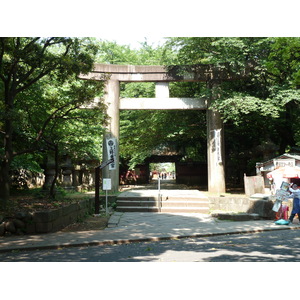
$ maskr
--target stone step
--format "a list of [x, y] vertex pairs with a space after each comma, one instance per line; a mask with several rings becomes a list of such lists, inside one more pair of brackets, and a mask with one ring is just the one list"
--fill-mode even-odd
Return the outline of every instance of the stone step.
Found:
[[155, 206], [117, 206], [116, 211], [119, 212], [159, 212], [159, 208]]
[[201, 200], [195, 201], [197, 200], [192, 201], [188, 200], [189, 201], [183, 200], [168, 200], [166, 201], [162, 201], [161, 203], [162, 207], [200, 207], [207, 207], [209, 206], [209, 202], [205, 200], [206, 201]]
[[189, 202], [196, 201], [204, 201], [208, 202], [209, 201], [208, 198], [193, 197], [189, 196], [184, 197], [180, 196], [170, 196], [164, 197], [163, 195], [162, 200], [163, 201], [191, 201]]
[[175, 212], [190, 212], [209, 213], [209, 199], [197, 190], [161, 190], [161, 201], [159, 201], [158, 192], [152, 191], [148, 191], [137, 190], [121, 193], [117, 198], [117, 206], [116, 210], [121, 212]]
[[[162, 196], [162, 201], [207, 201], [207, 202], [209, 201], [208, 198], [193, 197], [189, 196], [184, 197], [180, 196]], [[128, 201], [158, 201], [158, 196], [145, 197], [143, 196], [125, 197], [119, 196], [118, 195], [117, 200]]]
[[117, 197], [117, 201], [158, 201], [158, 197], [152, 196], [154, 197], [146, 197], [140, 196], [142, 197], [119, 197], [121, 196]]
[[174, 213], [178, 212], [182, 213], [209, 213], [209, 207], [207, 206], [197, 207], [193, 207], [173, 206], [171, 207], [163, 207], [161, 208], [161, 212], [167, 212]]
[[118, 206], [116, 210], [119, 212], [155, 212], [174, 213], [201, 213], [205, 214], [205, 213], [209, 214], [209, 207], [162, 207], [161, 210], [157, 207], [148, 206]]
[[118, 205], [116, 206], [131, 206], [135, 207], [138, 206], [145, 207], [145, 206], [149, 207], [158, 206], [158, 201], [152, 200], [147, 201], [139, 200], [117, 200], [116, 204]]
[[[195, 201], [197, 200], [192, 201], [188, 200], [189, 201], [183, 200], [166, 200], [161, 202], [161, 206], [164, 207], [207, 207], [209, 204], [209, 202], [205, 200], [201, 200]], [[117, 200], [117, 206], [140, 206], [144, 207], [147, 206], [151, 207], [155, 206], [158, 207], [160, 202], [156, 201], [152, 201], [132, 200]]]

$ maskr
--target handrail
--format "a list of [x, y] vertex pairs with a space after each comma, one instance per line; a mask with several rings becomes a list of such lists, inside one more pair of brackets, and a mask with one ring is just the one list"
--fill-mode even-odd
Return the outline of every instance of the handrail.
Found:
[[161, 211], [162, 204], [161, 199], [161, 195], [160, 184], [160, 180], [161, 180], [159, 176], [158, 179], [158, 209], [160, 213]]

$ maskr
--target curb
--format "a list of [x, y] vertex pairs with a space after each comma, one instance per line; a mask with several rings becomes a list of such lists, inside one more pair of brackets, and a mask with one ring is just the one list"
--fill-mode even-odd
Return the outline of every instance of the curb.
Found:
[[[23, 248], [17, 247], [8, 248], [4, 249], [0, 249], [0, 253], [5, 253], [15, 251], [32, 251], [45, 249], [46, 250], [54, 250], [67, 248], [78, 247], [98, 246], [113, 245], [117, 245], [133, 243], [144, 242], [153, 242], [171, 240], [175, 240], [189, 238], [196, 238], [217, 236], [255, 233], [271, 231], [288, 230], [293, 230], [300, 229], [300, 224], [299, 226], [287, 227], [270, 228], [249, 230], [235, 231], [223, 232], [215, 233], [195, 234], [187, 235], [169, 236], [157, 237], [134, 239], [107, 240], [96, 242], [95, 241], [91, 242], [84, 242], [69, 244], [48, 245], [42, 246], [28, 246]], [[285, 224], [280, 226], [286, 226]]]
[[112, 228], [117, 227], [121, 218], [123, 214], [123, 211], [122, 213], [120, 212], [114, 212], [109, 219], [107, 226], [107, 228]]

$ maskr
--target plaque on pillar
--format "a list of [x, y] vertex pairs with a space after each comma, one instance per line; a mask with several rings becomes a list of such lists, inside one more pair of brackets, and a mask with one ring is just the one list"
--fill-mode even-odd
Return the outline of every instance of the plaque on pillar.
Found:
[[222, 160], [221, 145], [221, 129], [216, 129], [214, 130], [215, 146], [216, 162], [220, 164], [221, 162], [222, 164]]

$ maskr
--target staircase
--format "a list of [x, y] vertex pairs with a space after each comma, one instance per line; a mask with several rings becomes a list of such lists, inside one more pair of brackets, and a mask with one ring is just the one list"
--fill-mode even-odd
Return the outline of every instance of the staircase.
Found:
[[120, 212], [152, 212], [175, 213], [209, 213], [209, 200], [202, 193], [197, 190], [167, 190], [161, 191], [161, 201], [159, 201], [158, 192], [156, 196], [154, 191], [145, 191], [147, 190], [141, 191], [133, 190], [135, 191], [125, 192], [121, 194], [117, 198], [117, 206], [116, 210]]

